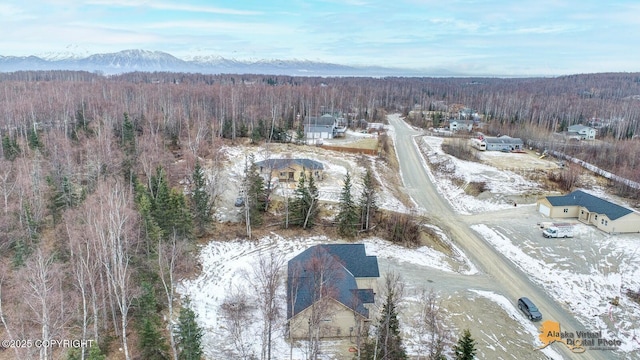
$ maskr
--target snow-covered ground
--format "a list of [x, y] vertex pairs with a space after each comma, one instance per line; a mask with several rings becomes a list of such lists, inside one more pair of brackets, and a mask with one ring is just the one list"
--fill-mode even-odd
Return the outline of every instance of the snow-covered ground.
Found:
[[[198, 315], [198, 321], [205, 330], [203, 341], [206, 357], [216, 359], [237, 355], [221, 315], [220, 307], [226, 296], [238, 291], [252, 300], [250, 278], [254, 267], [260, 256], [268, 256], [272, 253], [279, 254], [287, 261], [310, 246], [335, 242], [323, 236], [289, 239], [284, 238], [276, 234], [254, 241], [241, 240], [225, 242], [211, 241], [200, 249], [199, 259], [203, 270], [197, 278], [180, 282], [178, 289], [179, 294], [190, 297], [193, 309]], [[377, 256], [380, 263], [392, 261], [420, 269], [432, 269], [449, 273], [456, 273], [443, 254], [427, 247], [422, 247], [411, 250], [377, 238], [363, 239], [367, 254]], [[256, 354], [260, 354], [260, 321], [258, 319], [245, 329], [244, 339], [251, 345], [251, 351]], [[281, 321], [276, 333], [273, 352], [277, 359], [289, 357], [289, 344], [285, 341], [284, 328]], [[478, 271], [462, 254], [459, 258], [463, 263], [459, 267], [464, 274], [474, 274]], [[293, 348], [294, 359], [306, 359], [306, 344], [300, 343]], [[334, 344], [324, 344], [324, 354], [329, 358], [336, 358], [339, 347]], [[411, 323], [406, 323], [405, 333], [410, 334], [418, 334], [416, 330], [411, 331]], [[286, 314], [286, 301], [281, 301], [281, 313]], [[285, 292], [282, 288], [279, 295], [282, 299], [286, 298]], [[283, 282], [286, 275], [286, 269], [282, 269]], [[416, 342], [416, 339], [407, 338], [408, 343]], [[259, 319], [256, 309], [253, 318]], [[449, 239], [441, 239], [447, 243]]]
[[[224, 149], [228, 159], [225, 171], [230, 175], [225, 179], [228, 183], [227, 190], [227, 198], [217, 210], [216, 216], [220, 221], [237, 220], [233, 215], [238, 213], [238, 209], [234, 209], [232, 203], [239, 191], [247, 164], [250, 160], [249, 156], [253, 155], [256, 162], [271, 158], [301, 158], [314, 160], [323, 164], [323, 179], [316, 182], [319, 192], [319, 200], [338, 203], [343, 186], [345, 175], [349, 172], [352, 184], [352, 194], [357, 202], [363, 189], [362, 179], [366, 169], [358, 163], [364, 159], [367, 163], [381, 188], [377, 195], [377, 203], [380, 208], [400, 212], [408, 212], [407, 208], [393, 195], [393, 191], [388, 187], [388, 182], [383, 180], [382, 174], [389, 173], [388, 167], [373, 156], [336, 152], [310, 146], [273, 144], [269, 147], [263, 146], [244, 146], [228, 147]], [[282, 196], [291, 196], [298, 183], [282, 183], [274, 182], [274, 194]], [[372, 136], [353, 132], [350, 136], [358, 138]]]
[[[575, 227], [575, 239], [533, 239], [530, 229], [510, 227], [511, 221], [503, 226], [497, 219], [490, 224], [475, 224], [472, 228], [549, 292], [551, 296], [566, 303], [566, 307], [593, 329], [606, 329], [607, 335], [624, 341], [619, 351], [629, 354], [640, 352], [640, 306], [630, 302], [622, 293], [625, 289], [640, 289], [640, 243], [637, 235], [605, 235], [594, 228], [581, 224]], [[179, 287], [180, 294], [191, 297], [193, 307], [206, 331], [204, 341], [207, 358], [228, 358], [233, 347], [220, 316], [220, 305], [228, 293], [249, 287], [247, 276], [260, 255], [275, 252], [289, 259], [310, 246], [335, 241], [321, 236], [290, 239], [274, 234], [256, 241], [211, 242], [200, 249], [202, 272], [196, 279], [182, 282]], [[513, 208], [510, 197], [538, 191], [538, 185], [513, 172], [501, 170], [491, 166], [457, 159], [441, 152], [441, 137], [418, 137], [417, 145], [426, 158], [425, 165], [431, 179], [456, 212], [464, 215]], [[231, 191], [236, 193], [244, 170], [245, 157], [253, 152], [256, 162], [271, 157], [301, 157], [323, 162], [325, 179], [317, 183], [322, 201], [337, 201], [347, 170], [352, 176], [354, 195], [361, 192], [360, 179], [364, 169], [359, 164], [360, 156], [348, 154], [331, 155], [311, 147], [280, 148], [277, 154], [255, 147], [228, 147]], [[470, 308], [469, 302], [489, 302], [494, 316], [499, 313], [505, 318], [503, 328], [492, 333], [487, 324], [483, 329], [483, 357], [492, 359], [492, 350], [511, 352], [516, 340], [504, 340], [511, 327], [517, 327], [516, 333], [527, 341], [529, 347], [521, 352], [527, 354], [539, 345], [537, 327], [526, 320], [509, 300], [494, 292], [479, 290], [473, 284], [466, 293], [449, 294], [447, 301], [464, 303], [459, 307], [462, 314], [449, 313], [449, 317], [462, 316], [473, 322], [485, 314], [464, 313]], [[379, 239], [363, 239], [368, 253], [378, 256], [380, 263], [400, 264], [426, 280], [438, 273], [473, 277], [479, 271], [442, 231], [436, 228], [436, 233], [453, 248], [451, 257], [429, 248], [406, 249]], [[408, 211], [387, 186], [379, 191], [381, 208], [404, 212]], [[457, 183], [477, 182], [486, 182], [491, 196], [477, 198], [466, 194]], [[410, 321], [401, 319], [404, 334], [410, 351], [417, 351], [419, 332]], [[289, 345], [284, 339], [284, 328], [281, 324], [275, 337], [274, 352], [277, 359], [289, 358]], [[260, 354], [260, 325], [257, 321], [246, 329], [246, 336], [253, 352]], [[389, 170], [373, 158], [365, 157], [372, 166], [380, 184], [386, 186], [379, 174]], [[336, 351], [341, 345], [330, 342], [322, 344], [326, 358], [337, 358]], [[305, 344], [298, 343], [293, 350], [294, 359], [306, 359]], [[441, 166], [448, 175], [436, 174], [427, 166], [426, 161]], [[541, 353], [553, 359], [562, 358], [549, 348]], [[610, 306], [609, 299], [620, 296], [620, 307]], [[230, 209], [221, 208], [218, 215], [223, 221]], [[407, 302], [413, 306], [420, 300], [409, 295]], [[604, 195], [603, 189], [594, 189], [598, 196]], [[453, 182], [449, 177], [455, 177], [463, 181]], [[390, 137], [393, 138], [393, 128], [389, 128]]]
[[[508, 198], [512, 196], [519, 196], [539, 188], [539, 185], [514, 172], [502, 170], [482, 163], [462, 160], [443, 152], [441, 146], [444, 139], [440, 137], [425, 136], [418, 139], [418, 146], [428, 162], [435, 167], [441, 169], [437, 174], [425, 163], [425, 167], [429, 172], [430, 179], [437, 186], [438, 190], [451, 205], [455, 211], [461, 214], [469, 214], [509, 208], [513, 206], [513, 201]], [[472, 182], [483, 182], [491, 196], [486, 196], [482, 199], [466, 194], [463, 187]], [[465, 184], [461, 187], [455, 184], [451, 178], [459, 179]]]
[[[604, 236], [595, 228], [582, 224], [575, 225], [575, 239], [553, 239], [553, 246], [546, 246], [541, 242], [526, 242], [518, 246], [509, 238], [514, 235], [504, 228], [493, 228], [483, 224], [472, 225], [473, 229], [525, 272], [554, 298], [559, 299], [566, 304], [567, 308], [595, 331], [602, 329], [606, 338], [619, 339], [623, 342], [619, 350], [627, 353], [640, 351], [640, 331], [638, 327], [640, 320], [640, 306], [630, 301], [623, 294], [624, 289], [640, 289], [640, 243], [637, 235], [610, 235]], [[620, 306], [610, 305], [610, 300], [620, 296]], [[576, 261], [570, 258], [571, 254], [580, 260]]]

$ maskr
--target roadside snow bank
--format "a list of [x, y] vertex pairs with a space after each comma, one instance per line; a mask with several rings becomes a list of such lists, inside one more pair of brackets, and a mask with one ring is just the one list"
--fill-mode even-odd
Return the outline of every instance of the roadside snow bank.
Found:
[[[584, 323], [596, 330], [603, 329], [603, 337], [622, 340], [619, 350], [625, 352], [632, 352], [640, 350], [640, 333], [637, 328], [640, 323], [640, 307], [622, 294], [623, 289], [640, 289], [640, 259], [636, 256], [640, 248], [636, 238], [620, 236], [609, 237], [597, 246], [603, 249], [609, 249], [610, 253], [598, 253], [602, 258], [588, 265], [580, 273], [577, 266], [569, 266], [565, 263], [547, 263], [541, 259], [533, 258], [527, 254], [502, 233], [483, 224], [470, 226], [479, 234], [545, 289], [553, 298], [561, 300]], [[612, 306], [609, 301], [616, 297], [620, 297], [620, 306]]]
[[[519, 175], [510, 171], [500, 170], [492, 166], [476, 162], [461, 160], [442, 151], [443, 138], [428, 136], [423, 136], [417, 141], [417, 145], [425, 160], [425, 168], [428, 172], [431, 180], [436, 186], [441, 194], [451, 205], [456, 212], [467, 215], [491, 210], [492, 211], [513, 207], [513, 203], [508, 196], [516, 196], [524, 194], [539, 187], [535, 182], [530, 181]], [[491, 198], [483, 200], [465, 193], [464, 187], [473, 182], [484, 183], [487, 191], [491, 193]], [[441, 170], [434, 171], [426, 162]], [[455, 183], [453, 179], [464, 184], [460, 186]]]

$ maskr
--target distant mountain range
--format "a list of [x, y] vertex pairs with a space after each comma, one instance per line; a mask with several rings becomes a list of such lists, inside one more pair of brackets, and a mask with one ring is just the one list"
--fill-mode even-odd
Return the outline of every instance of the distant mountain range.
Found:
[[445, 70], [435, 69], [428, 71], [370, 66], [365, 67], [351, 66], [304, 60], [271, 60], [241, 61], [214, 56], [195, 56], [185, 61], [165, 52], [141, 50], [136, 49], [104, 54], [95, 54], [83, 57], [68, 52], [62, 53], [49, 53], [39, 56], [0, 56], [0, 72], [7, 72], [37, 70], [80, 70], [92, 72], [99, 72], [109, 75], [136, 71], [153, 72], [178, 72], [216, 74], [224, 73], [237, 74], [256, 74], [302, 76], [371, 76], [375, 77], [388, 76], [460, 76]]

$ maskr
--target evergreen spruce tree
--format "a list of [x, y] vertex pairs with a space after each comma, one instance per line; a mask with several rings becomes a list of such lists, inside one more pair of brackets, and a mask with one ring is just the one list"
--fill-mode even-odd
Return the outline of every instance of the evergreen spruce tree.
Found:
[[196, 315], [190, 307], [190, 302], [188, 298], [184, 302], [179, 316], [176, 334], [180, 353], [178, 357], [181, 360], [200, 360], [203, 354], [201, 339], [203, 335], [203, 330], [198, 325], [196, 319]]
[[135, 195], [135, 204], [141, 218], [143, 234], [143, 241], [146, 245], [147, 256], [155, 252], [155, 248], [158, 241], [162, 236], [162, 229], [158, 226], [152, 213], [153, 200], [147, 189], [143, 184], [136, 180], [134, 189]]
[[129, 118], [129, 116], [125, 111], [124, 118], [120, 131], [120, 146], [124, 153], [124, 158], [122, 162], [122, 173], [124, 178], [130, 185], [134, 186], [136, 176], [134, 168], [136, 163], [136, 148], [135, 127]]
[[182, 191], [175, 189], [171, 189], [170, 194], [170, 220], [167, 231], [167, 235], [171, 236], [175, 230], [175, 233], [179, 236], [186, 238], [192, 238], [193, 226], [191, 213], [187, 204], [186, 198]]
[[291, 218], [289, 223], [300, 226], [304, 229], [312, 227], [315, 223], [315, 221], [319, 212], [318, 197], [319, 197], [318, 190], [312, 176], [308, 179], [307, 183], [306, 170], [301, 173], [298, 184], [294, 194], [294, 198], [290, 206]]
[[193, 216], [194, 224], [199, 235], [204, 234], [209, 226], [212, 224], [212, 206], [210, 196], [207, 191], [205, 175], [199, 161], [196, 161], [195, 167], [192, 176], [192, 183], [193, 189], [191, 193], [192, 197]]
[[[99, 347], [97, 343], [94, 341], [89, 349], [85, 349], [85, 355], [84, 360], [105, 360], [107, 359], [106, 355], [102, 354], [102, 352]], [[77, 348], [73, 348], [68, 352], [67, 356], [67, 360], [82, 360], [82, 354], [81, 349]]]
[[358, 214], [357, 209], [351, 195], [351, 189], [352, 187], [350, 174], [347, 172], [344, 182], [343, 188], [340, 197], [339, 212], [336, 218], [338, 225], [338, 233], [343, 236], [348, 237], [354, 237], [356, 234], [356, 228], [358, 221]]
[[150, 178], [150, 192], [152, 200], [152, 214], [155, 221], [161, 229], [163, 237], [169, 236], [172, 232], [172, 227], [171, 225], [173, 221], [172, 216], [171, 192], [166, 177], [163, 167], [159, 166], [156, 169], [156, 174]]
[[471, 336], [470, 329], [465, 329], [463, 332], [463, 336], [459, 339], [456, 345], [454, 345], [454, 354], [456, 360], [473, 360], [476, 353], [475, 340]]
[[293, 198], [290, 202], [289, 209], [289, 223], [296, 226], [302, 226], [305, 218], [307, 209], [305, 206], [307, 194], [306, 175], [305, 177], [304, 172], [299, 178], [297, 187], [294, 192]]
[[258, 168], [252, 155], [250, 158], [250, 164], [247, 170], [246, 179], [247, 184], [246, 185], [247, 194], [246, 198], [248, 202], [247, 206], [249, 206], [251, 225], [258, 225], [262, 224], [263, 214], [266, 208], [267, 192], [263, 177], [259, 173]]
[[151, 177], [149, 193], [152, 201], [151, 206], [151, 214], [155, 222], [162, 231], [161, 236], [166, 239], [174, 234], [183, 237], [191, 237], [192, 233], [192, 217], [183, 193], [175, 189], [171, 189], [167, 181], [163, 168], [159, 166], [156, 170], [156, 174]]
[[28, 132], [27, 137], [29, 147], [33, 150], [37, 149], [42, 150], [43, 145], [41, 141], [40, 140], [39, 135], [37, 130], [33, 128], [30, 128]]
[[124, 112], [124, 119], [122, 124], [121, 135], [121, 145], [126, 155], [133, 155], [135, 148], [135, 129], [134, 124], [130, 121], [128, 113]]
[[[310, 228], [314, 226], [318, 217], [320, 208], [319, 205], [319, 191], [316, 185], [314, 177], [309, 175], [307, 190], [308, 194], [307, 196], [308, 216], [306, 221], [307, 222], [303, 224], [303, 228]], [[302, 171], [306, 173], [305, 169]]]
[[303, 125], [299, 125], [296, 130], [296, 142], [299, 143], [303, 143], [305, 139], [304, 128], [304, 126]]
[[142, 282], [142, 289], [143, 293], [138, 300], [136, 316], [137, 318], [137, 329], [139, 340], [139, 348], [143, 359], [156, 360], [163, 360], [168, 358], [167, 354], [169, 349], [166, 340], [162, 335], [161, 330], [162, 321], [157, 310], [157, 302], [155, 292], [153, 286], [147, 282]]
[[386, 359], [403, 360], [408, 358], [400, 335], [399, 322], [397, 315], [395, 300], [395, 295], [393, 291], [389, 291], [384, 303], [377, 326], [377, 339], [369, 339], [363, 347], [362, 356], [363, 359], [374, 359], [374, 354], [376, 359]]
[[5, 159], [11, 161], [15, 160], [20, 153], [20, 149], [15, 138], [16, 137], [10, 137], [6, 134], [2, 139], [2, 146], [3, 152]]
[[361, 229], [364, 230], [369, 230], [372, 225], [372, 221], [377, 211], [376, 197], [375, 182], [371, 170], [367, 169], [363, 179], [363, 189], [361, 195], [359, 204]]

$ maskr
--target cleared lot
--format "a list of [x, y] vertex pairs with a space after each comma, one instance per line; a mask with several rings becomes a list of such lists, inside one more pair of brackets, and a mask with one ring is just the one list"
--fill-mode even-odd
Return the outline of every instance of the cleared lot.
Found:
[[[624, 294], [627, 289], [640, 289], [640, 262], [637, 255], [640, 254], [640, 238], [637, 234], [611, 235], [602, 232], [591, 226], [579, 223], [574, 224], [575, 237], [556, 239], [543, 237], [537, 223], [548, 219], [535, 211], [535, 207], [530, 206], [512, 210], [507, 214], [493, 214], [487, 217], [475, 216], [469, 219], [473, 228], [498, 250], [516, 264], [568, 311], [572, 312], [588, 327], [588, 331], [603, 331], [603, 336], [623, 341], [619, 351], [628, 353], [640, 349], [640, 340], [637, 328], [640, 323], [640, 306], [632, 301]], [[618, 297], [618, 305], [611, 304]]]

